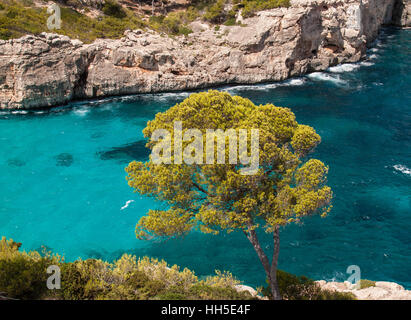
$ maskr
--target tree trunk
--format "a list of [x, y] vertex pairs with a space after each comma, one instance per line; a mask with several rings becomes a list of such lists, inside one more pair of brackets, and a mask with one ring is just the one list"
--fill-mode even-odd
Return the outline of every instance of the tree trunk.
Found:
[[274, 248], [272, 261], [270, 273], [271, 276], [270, 283], [271, 292], [273, 297], [273, 300], [282, 300], [278, 285], [277, 276], [277, 271], [278, 259], [280, 247], [280, 241], [279, 228], [278, 224], [275, 228], [273, 235]]
[[270, 287], [272, 295], [272, 300], [281, 300], [281, 296], [278, 285], [277, 278], [277, 269], [279, 250], [280, 245], [279, 230], [279, 226], [276, 226], [273, 233], [274, 246], [272, 262], [270, 266], [269, 260], [263, 249], [262, 249], [256, 234], [255, 230], [251, 228], [251, 223], [249, 226], [249, 232], [245, 233], [247, 237], [253, 246], [264, 268]]

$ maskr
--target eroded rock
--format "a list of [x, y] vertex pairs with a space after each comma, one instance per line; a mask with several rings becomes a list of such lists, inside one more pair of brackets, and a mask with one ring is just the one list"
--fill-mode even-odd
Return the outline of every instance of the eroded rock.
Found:
[[392, 18], [396, 0], [349, 0], [345, 1], [327, 0], [292, 0], [290, 8], [279, 8], [261, 12], [251, 18], [241, 19], [243, 26], [221, 26], [219, 30], [201, 22], [192, 23], [194, 32], [187, 36], [171, 38], [152, 31], [126, 30], [124, 38], [116, 40], [100, 39], [91, 44], [84, 44], [78, 40], [72, 40], [65, 36], [43, 33], [38, 36], [28, 36], [7, 41], [0, 41], [0, 108], [11, 109], [44, 107], [63, 104], [77, 98], [92, 98], [114, 95], [194, 89], [232, 83], [253, 83], [282, 80], [309, 72], [322, 70], [339, 63], [358, 61], [364, 55], [367, 43], [375, 39], [381, 26]]

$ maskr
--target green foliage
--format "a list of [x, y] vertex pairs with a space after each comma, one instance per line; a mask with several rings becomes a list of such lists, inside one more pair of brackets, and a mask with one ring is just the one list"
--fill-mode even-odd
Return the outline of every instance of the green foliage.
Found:
[[[191, 270], [186, 268], [182, 270], [177, 266], [169, 266], [165, 261], [146, 257], [138, 259], [134, 256], [126, 254], [111, 264], [98, 259], [79, 260], [67, 263], [57, 255], [45, 252], [42, 255], [35, 251], [28, 253], [19, 251], [21, 244], [3, 237], [0, 243], [0, 292], [5, 292], [7, 297], [22, 299], [46, 299], [91, 300], [105, 299], [116, 300], [144, 300], [148, 299], [179, 300], [195, 300], [199, 299], [224, 300], [239, 300], [256, 299], [247, 292], [238, 292], [234, 287], [241, 283], [233, 277], [231, 273], [216, 271], [216, 275], [207, 277], [200, 281]], [[351, 300], [356, 298], [351, 294], [322, 290], [314, 281], [303, 276], [299, 277], [279, 270], [277, 274], [280, 290], [284, 298], [290, 300]], [[50, 291], [46, 287], [46, 282], [48, 275], [45, 270], [52, 264], [61, 266], [61, 290]], [[268, 286], [262, 290], [263, 295], [270, 296], [270, 290]], [[363, 285], [375, 283], [368, 280], [362, 280]]]
[[21, 244], [17, 243], [12, 240], [7, 241], [4, 236], [0, 242], [0, 292], [5, 292], [8, 297], [20, 299], [34, 299], [42, 297], [47, 292], [46, 281], [48, 275], [46, 271], [47, 267], [53, 264], [57, 264], [60, 259], [56, 256], [52, 256], [46, 253], [42, 256], [38, 252], [22, 253], [18, 251]]
[[[137, 260], [135, 256], [125, 254], [119, 260], [109, 263], [97, 259], [79, 260], [74, 262], [66, 263], [58, 256], [46, 252], [42, 255], [35, 251], [28, 253], [19, 251], [20, 244], [4, 238], [0, 241], [0, 292], [5, 292], [7, 297], [22, 299], [49, 299], [82, 300], [131, 300], [166, 299], [252, 299], [251, 295], [247, 293], [238, 293], [234, 286], [239, 283], [229, 272], [222, 273], [217, 271], [216, 275], [200, 281], [195, 274], [189, 269], [180, 270], [179, 266], [170, 266], [164, 261], [145, 257]], [[46, 281], [49, 276], [46, 271], [49, 265], [59, 265], [61, 272], [61, 289], [51, 291], [46, 288]]]
[[208, 7], [207, 8], [205, 14], [203, 15], [203, 19], [212, 23], [222, 23], [225, 21], [226, 13], [224, 9], [225, 4], [227, 0], [217, 0], [214, 4]]
[[366, 289], [364, 288], [374, 287], [376, 283], [377, 282], [369, 280], [363, 279], [361, 279], [360, 282], [360, 289]]
[[[290, 300], [355, 300], [356, 298], [353, 294], [349, 293], [339, 292], [321, 289], [319, 285], [312, 280], [304, 276], [298, 276], [279, 270], [277, 272], [277, 278], [280, 291], [283, 299]], [[271, 291], [269, 285], [267, 287], [263, 288], [262, 292], [264, 296], [271, 297]]]
[[164, 32], [168, 34], [175, 35], [187, 35], [193, 32], [191, 29], [187, 27], [187, 24], [195, 19], [193, 15], [192, 17], [189, 12], [179, 11], [181, 12], [173, 12], [165, 16], [151, 16], [149, 22], [149, 26], [153, 29], [160, 32]]
[[[212, 90], [208, 92], [193, 94], [181, 103], [162, 113], [158, 113], [142, 132], [149, 138], [156, 129], [164, 129], [172, 133], [172, 146], [174, 139], [174, 121], [181, 121], [183, 125], [183, 134], [189, 128], [199, 129], [205, 137], [207, 129], [249, 129], [259, 129], [259, 171], [253, 175], [241, 175], [239, 165], [229, 164], [227, 147], [225, 164], [216, 164], [216, 156], [213, 164], [179, 164], [157, 165], [150, 161], [146, 163], [132, 161], [127, 168], [129, 186], [142, 194], [151, 196], [168, 203], [169, 210], [150, 210], [147, 215], [140, 219], [136, 229], [137, 236], [144, 239], [172, 237], [184, 234], [195, 228], [208, 233], [219, 233], [222, 229], [230, 232], [237, 229], [247, 232], [260, 226], [264, 227], [267, 232], [271, 232], [276, 225], [284, 225], [315, 213], [327, 214], [332, 194], [331, 189], [325, 184], [328, 168], [319, 160], [311, 159], [304, 163], [304, 157], [315, 148], [321, 139], [312, 128], [297, 123], [291, 109], [276, 107], [271, 104], [256, 107], [250, 100]], [[154, 148], [156, 141], [149, 140], [147, 147]]]
[[106, 15], [115, 17], [120, 19], [126, 17], [127, 14], [126, 13], [120, 4], [118, 3], [114, 0], [105, 0], [102, 11]]
[[242, 13], [243, 17], [249, 17], [255, 14], [255, 13], [259, 11], [271, 9], [279, 7], [288, 7], [290, 4], [290, 0], [235, 0], [234, 2], [238, 3], [239, 5], [243, 7]]
[[32, 34], [36, 35], [42, 32], [53, 32], [65, 35], [82, 40], [84, 42], [89, 43], [93, 41], [97, 38], [118, 38], [122, 37], [126, 29], [136, 29], [143, 28], [147, 25], [140, 18], [130, 11], [122, 9], [126, 15], [121, 18], [122, 14], [117, 14], [105, 16], [96, 19], [90, 18], [70, 8], [61, 7], [61, 14], [62, 24], [61, 28], [51, 31], [47, 29], [47, 20], [49, 16], [46, 8], [40, 8], [26, 7], [19, 1], [11, 1], [9, 2], [3, 2], [4, 10], [0, 11], [0, 39], [4, 40], [21, 37], [26, 34]]
[[188, 27], [189, 23], [199, 18], [212, 23], [224, 24], [228, 26], [235, 25], [236, 21], [235, 17], [240, 7], [243, 7], [243, 15], [248, 16], [257, 11], [280, 6], [289, 6], [289, 0], [236, 0], [232, 1], [235, 5], [229, 10], [223, 9], [228, 0], [211, 0], [193, 1], [191, 5], [184, 10], [171, 12], [164, 16], [151, 16], [148, 23], [132, 11], [123, 7], [115, 0], [105, 0], [102, 9], [104, 15], [96, 18], [91, 18], [75, 10], [83, 9], [87, 12], [89, 8], [84, 6], [80, 1], [76, 0], [61, 1], [68, 7], [61, 7], [62, 23], [61, 29], [52, 31], [48, 30], [46, 22], [49, 16], [46, 8], [34, 7], [32, 0], [0, 0], [0, 39], [6, 40], [20, 37], [27, 34], [38, 34], [42, 32], [54, 32], [76, 38], [88, 43], [93, 41], [97, 38], [111, 38], [116, 39], [122, 37], [125, 29], [134, 29], [149, 28], [172, 35], [188, 35], [193, 31]]
[[[269, 275], [268, 257], [262, 258], [259, 242], [254, 230], [261, 227], [268, 233], [278, 233], [279, 227], [294, 222], [298, 222], [304, 217], [319, 213], [324, 218], [331, 208], [332, 190], [326, 183], [328, 168], [318, 159], [304, 159], [322, 140], [313, 128], [298, 123], [290, 109], [275, 106], [271, 104], [256, 106], [250, 100], [223, 92], [212, 90], [190, 95], [187, 99], [164, 112], [156, 114], [155, 119], [149, 122], [143, 132], [149, 139], [147, 147], [153, 150], [159, 149], [157, 139], [150, 139], [155, 131], [160, 130], [170, 133], [160, 145], [166, 141], [170, 144], [162, 149], [163, 154], [167, 148], [171, 158], [167, 164], [156, 164], [151, 157], [147, 163], [132, 161], [126, 169], [128, 183], [135, 191], [167, 203], [168, 210], [149, 210], [146, 216], [141, 218], [136, 227], [136, 234], [139, 239], [168, 238], [184, 235], [195, 229], [205, 233], [217, 234], [222, 231], [231, 232], [235, 230], [242, 231], [255, 247], [264, 266], [268, 278], [275, 284], [275, 274]], [[215, 148], [215, 140], [213, 140], [213, 151], [206, 150], [197, 155], [195, 150], [196, 161], [190, 164], [183, 162], [175, 163], [174, 149], [176, 138], [174, 127], [176, 120], [182, 124], [182, 137], [191, 129], [196, 129], [203, 145], [208, 132], [231, 130], [236, 138], [242, 129], [247, 131], [247, 144], [251, 145], [251, 133], [257, 129], [259, 137], [253, 144], [257, 166], [251, 175], [243, 175], [244, 166], [232, 161], [228, 144]], [[181, 150], [192, 147], [193, 139], [183, 141]], [[218, 161], [216, 148], [222, 150], [221, 157], [225, 161]], [[228, 137], [221, 137], [216, 140], [229, 141]], [[274, 298], [279, 297], [278, 291]], [[236, 145], [235, 157], [238, 150]]]

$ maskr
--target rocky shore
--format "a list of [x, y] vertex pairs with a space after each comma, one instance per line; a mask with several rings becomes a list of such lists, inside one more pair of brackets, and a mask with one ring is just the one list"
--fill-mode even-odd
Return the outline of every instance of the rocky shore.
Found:
[[354, 285], [349, 282], [328, 282], [321, 280], [317, 282], [321, 288], [333, 291], [346, 292], [350, 292], [356, 296], [358, 300], [411, 300], [411, 290], [405, 290], [403, 286], [393, 282], [377, 281], [374, 286], [362, 289], [356, 289]]
[[118, 40], [98, 40], [91, 44], [84, 44], [80, 41], [55, 34], [43, 33], [38, 36], [27, 35], [19, 39], [0, 41], [0, 109], [11, 109], [49, 107], [67, 103], [71, 100], [140, 93], [172, 91], [203, 88], [224, 84], [250, 84], [272, 81], [277, 81], [315, 71], [320, 71], [339, 63], [356, 62], [364, 56], [367, 47], [375, 39], [381, 26], [387, 24], [410, 26], [409, 0], [292, 0], [290, 8], [280, 8], [259, 12], [255, 17], [244, 19], [238, 16], [238, 21], [241, 25], [216, 27], [199, 21], [193, 22], [190, 26], [194, 32], [188, 35], [174, 38], [151, 31], [133, 30], [126, 31], [123, 38]]
[[[411, 300], [411, 290], [405, 290], [403, 286], [393, 282], [377, 281], [374, 285], [367, 288], [357, 289], [356, 286], [347, 281], [343, 282], [327, 282], [324, 280], [320, 280], [315, 282], [323, 289], [331, 291], [344, 292], [348, 292], [353, 294], [359, 300]], [[253, 288], [249, 286], [243, 285], [237, 285], [236, 288], [239, 292], [247, 291], [253, 296], [265, 300], [268, 298], [263, 298], [259, 296], [257, 291]]]

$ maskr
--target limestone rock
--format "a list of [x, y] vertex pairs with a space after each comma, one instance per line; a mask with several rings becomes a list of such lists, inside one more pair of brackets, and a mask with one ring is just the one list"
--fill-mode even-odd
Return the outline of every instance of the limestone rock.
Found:
[[256, 290], [253, 288], [249, 286], [243, 285], [236, 285], [235, 288], [238, 292], [249, 292], [252, 296], [256, 297], [258, 295]]
[[338, 282], [327, 282], [323, 280], [317, 281], [316, 282], [321, 288], [333, 291], [344, 292], [350, 292], [354, 294], [359, 300], [411, 300], [411, 291], [405, 290], [403, 286], [393, 282], [377, 281], [374, 286], [362, 289], [357, 289], [356, 286], [346, 281], [344, 283]]
[[[115, 95], [195, 89], [230, 83], [253, 83], [284, 80], [289, 77], [322, 70], [339, 63], [358, 61], [365, 53], [366, 45], [375, 39], [381, 26], [397, 14], [396, 0], [292, 0], [290, 8], [278, 8], [260, 12], [254, 17], [241, 19], [242, 26], [222, 26], [217, 30], [208, 24], [197, 21], [190, 24], [194, 32], [186, 36], [171, 38], [153, 31], [126, 30], [123, 38], [118, 40], [100, 39], [91, 44], [84, 44], [80, 41], [56, 34], [43, 33], [37, 36], [29, 36], [0, 42], [0, 108], [11, 109], [44, 107], [64, 104], [74, 99], [91, 98]], [[97, 6], [101, 0], [90, 0]]]
[[392, 21], [394, 25], [402, 27], [411, 27], [411, 0], [397, 0], [394, 5], [393, 12]]

